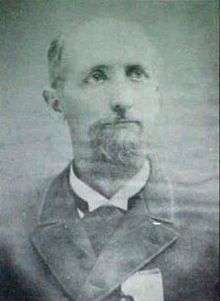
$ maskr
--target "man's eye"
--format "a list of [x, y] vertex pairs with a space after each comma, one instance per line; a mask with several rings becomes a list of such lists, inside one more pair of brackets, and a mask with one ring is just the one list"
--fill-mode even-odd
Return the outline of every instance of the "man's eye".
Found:
[[105, 72], [101, 70], [97, 70], [95, 71], [94, 71], [88, 76], [87, 81], [88, 82], [92, 81], [95, 82], [93, 81], [98, 82], [102, 82], [108, 79], [108, 78]]
[[131, 80], [138, 81], [139, 81], [145, 78], [149, 78], [148, 74], [143, 69], [139, 67], [132, 66], [132, 67], [127, 68], [126, 72], [127, 78], [128, 76]]

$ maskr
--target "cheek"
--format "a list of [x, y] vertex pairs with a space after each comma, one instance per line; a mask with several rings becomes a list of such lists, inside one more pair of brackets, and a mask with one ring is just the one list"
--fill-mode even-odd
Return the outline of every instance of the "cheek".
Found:
[[94, 87], [87, 87], [83, 86], [85, 87], [77, 87], [69, 89], [65, 89], [65, 96], [67, 99], [67, 109], [71, 109], [73, 105], [77, 114], [96, 114], [103, 111], [103, 112], [106, 111], [109, 102], [108, 97], [108, 92], [104, 86]]
[[145, 126], [153, 125], [157, 118], [160, 106], [159, 103], [159, 94], [154, 87], [144, 87], [143, 89], [139, 89], [136, 94], [134, 98], [135, 104], [134, 108], [135, 107], [141, 116]]
[[87, 128], [96, 121], [101, 118], [105, 117], [108, 113], [108, 105], [107, 93], [102, 89], [81, 89], [78, 88], [74, 89], [69, 89], [65, 90], [64, 99], [64, 111], [67, 121], [74, 126], [77, 126], [81, 128]]

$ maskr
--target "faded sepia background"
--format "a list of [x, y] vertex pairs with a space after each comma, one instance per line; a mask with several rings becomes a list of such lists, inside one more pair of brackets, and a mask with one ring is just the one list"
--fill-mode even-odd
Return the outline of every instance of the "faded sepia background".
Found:
[[37, 188], [45, 179], [58, 173], [68, 164], [72, 156], [69, 136], [64, 122], [54, 119], [48, 112], [42, 97], [42, 90], [48, 83], [46, 51], [53, 36], [70, 21], [78, 21], [93, 15], [110, 16], [125, 16], [142, 23], [162, 58], [160, 69], [160, 87], [163, 97], [163, 116], [158, 126], [158, 135], [155, 139], [154, 147], [159, 154], [165, 170], [174, 184], [174, 193], [190, 193], [209, 202], [217, 200], [218, 146], [218, 21], [217, 0], [198, 1], [160, 0], [148, 1], [90, 0], [59, 0], [6, 0], [0, 2], [0, 86], [1, 90], [0, 117], [0, 173], [1, 205], [0, 224], [19, 224], [22, 216], [21, 203], [31, 204], [30, 191], [38, 194]]

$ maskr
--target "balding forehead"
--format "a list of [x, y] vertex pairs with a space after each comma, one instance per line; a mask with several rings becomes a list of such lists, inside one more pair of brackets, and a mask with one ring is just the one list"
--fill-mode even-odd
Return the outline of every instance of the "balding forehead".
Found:
[[95, 18], [93, 19], [88, 21], [80, 24], [76, 27], [75, 28], [75, 33], [86, 32], [93, 35], [93, 34], [102, 35], [107, 33], [110, 34], [117, 34], [120, 36], [126, 35], [128, 33], [132, 34], [132, 33], [144, 35], [144, 31], [142, 26], [138, 23], [131, 21], [126, 20], [126, 21], [121, 20], [114, 18]]
[[[110, 18], [97, 18], [79, 25], [71, 32], [67, 34], [65, 40], [66, 58], [73, 62], [75, 57], [76, 61], [81, 60], [79, 61], [91, 64], [100, 63], [106, 63], [111, 64], [115, 60], [121, 61], [123, 63], [133, 63], [131, 62], [141, 63], [141, 60], [147, 63], [152, 63], [152, 54], [153, 48], [146, 35], [142, 27], [136, 23], [128, 21], [122, 21]], [[147, 59], [150, 62], [146, 62]]]
[[104, 34], [106, 33], [117, 36], [119, 34], [124, 34], [128, 33], [130, 34], [134, 33], [136, 34], [140, 33], [140, 35], [145, 35], [144, 30], [140, 23], [128, 20], [120, 20], [116, 18], [104, 18], [98, 17], [100, 18], [94, 18], [87, 21], [82, 22], [78, 24], [72, 24], [66, 31], [66, 36], [71, 38], [71, 37], [83, 32], [86, 34], [91, 35]]
[[147, 42], [147, 38], [145, 33], [141, 25], [135, 22], [129, 21], [121, 21], [117, 19], [109, 18], [97, 18], [92, 20], [79, 24], [70, 30], [66, 35], [65, 39], [68, 46], [72, 46], [78, 43], [84, 43], [88, 41], [94, 40], [101, 43], [107, 40], [114, 40], [120, 42], [124, 42], [128, 43], [130, 41], [134, 43], [135, 41], [139, 41], [140, 44], [142, 40], [145, 44]]

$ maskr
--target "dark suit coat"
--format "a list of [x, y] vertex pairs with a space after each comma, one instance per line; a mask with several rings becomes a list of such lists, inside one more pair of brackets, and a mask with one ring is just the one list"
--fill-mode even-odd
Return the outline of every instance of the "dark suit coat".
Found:
[[[97, 257], [86, 232], [79, 217], [76, 204], [77, 198], [69, 185], [69, 166], [52, 182], [43, 202], [39, 220], [35, 225], [33, 233], [31, 227], [23, 232], [19, 251], [14, 255], [9, 256], [7, 251], [9, 247], [13, 250], [14, 246], [10, 245], [8, 232], [5, 231], [2, 261], [1, 278], [3, 284], [1, 290], [2, 300], [51, 300], [55, 301], [72, 300], [78, 301], [103, 300], [113, 292], [132, 274], [141, 269], [160, 268], [163, 277], [165, 301], [208, 301], [214, 300], [217, 277], [217, 226], [208, 212], [209, 206], [199, 199], [187, 200], [180, 192], [178, 206], [174, 203], [167, 186], [167, 182], [156, 172], [151, 172], [150, 178], [145, 188], [134, 197], [137, 205], [127, 212], [121, 223]], [[14, 237], [15, 244], [19, 245], [18, 240], [19, 234]], [[16, 262], [16, 269], [12, 269], [14, 258]], [[29, 242], [27, 238], [27, 232], [31, 233]], [[214, 212], [210, 205], [210, 212]]]

